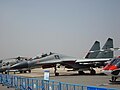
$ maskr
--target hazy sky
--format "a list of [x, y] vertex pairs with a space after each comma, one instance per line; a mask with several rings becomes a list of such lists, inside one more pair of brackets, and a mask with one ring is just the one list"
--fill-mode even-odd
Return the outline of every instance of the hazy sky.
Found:
[[[51, 52], [49, 51], [60, 53], [77, 57], [84, 57], [87, 52], [91, 47], [95, 40], [97, 40], [101, 42], [101, 47], [105, 43], [108, 37], [110, 37], [114, 39], [114, 46], [116, 47], [120, 47], [120, 0], [0, 0], [0, 58], [4, 58], [20, 56], [25, 56], [32, 57], [42, 53]], [[119, 51], [118, 54], [120, 55]]]

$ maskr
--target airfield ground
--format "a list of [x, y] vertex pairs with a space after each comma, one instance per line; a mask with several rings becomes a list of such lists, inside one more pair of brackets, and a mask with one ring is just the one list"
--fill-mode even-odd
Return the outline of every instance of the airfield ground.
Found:
[[[60, 74], [59, 76], [55, 76], [53, 72], [54, 72], [54, 69], [46, 69], [50, 71], [50, 80], [57, 80], [57, 81], [69, 83], [80, 84], [88, 86], [95, 86], [102, 87], [113, 88], [117, 88], [119, 90], [120, 88], [120, 79], [118, 79], [118, 82], [113, 84], [109, 82], [109, 79], [112, 77], [108, 76], [107, 76], [101, 73], [101, 69], [96, 69], [97, 73], [96, 75], [90, 75], [88, 70], [87, 72], [86, 70], [86, 74], [84, 75], [78, 75], [78, 73], [74, 71], [68, 72], [67, 73], [67, 69], [61, 68], [62, 69], [58, 69], [59, 74]], [[38, 69], [34, 69], [33, 68], [32, 73], [26, 73], [22, 74], [18, 73], [16, 75], [20, 76], [31, 77], [44, 78], [44, 73], [45, 69], [37, 68]], [[0, 90], [2, 90], [1, 88], [2, 88], [4, 87], [0, 85], [0, 86]], [[5, 86], [3, 90], [7, 90], [8, 90]], [[13, 89], [8, 89], [11, 90], [15, 90]]]

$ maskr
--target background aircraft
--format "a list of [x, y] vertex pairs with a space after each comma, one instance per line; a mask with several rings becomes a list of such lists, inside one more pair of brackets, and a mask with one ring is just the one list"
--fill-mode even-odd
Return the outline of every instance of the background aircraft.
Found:
[[[113, 48], [113, 39], [109, 38], [108, 38], [104, 46], [103, 45], [101, 52], [100, 50], [94, 51], [93, 52], [93, 53], [98, 52], [98, 55], [94, 58], [89, 58], [85, 59], [87, 58], [82, 59], [78, 59], [76, 62], [80, 64], [81, 66], [83, 65], [84, 66], [82, 69], [82, 67], [79, 69], [79, 73], [81, 71], [82, 74], [82, 71], [86, 70], [90, 70], [91, 75], [92, 74], [95, 74], [96, 73], [94, 69], [92, 68], [105, 66], [107, 60], [108, 62], [112, 57], [113, 59], [113, 50], [110, 49]], [[88, 66], [91, 65], [91, 67]]]
[[[1, 60], [0, 61], [0, 72], [2, 72], [3, 74], [3, 72], [7, 73], [6, 69], [7, 70], [10, 70], [11, 66], [17, 63], [23, 62], [29, 59], [30, 58], [24, 57], [18, 56], [20, 57], [13, 58], [9, 58]], [[14, 71], [16, 70], [12, 70], [10, 71]]]
[[116, 58], [114, 58], [112, 59], [110, 63], [109, 63], [103, 68], [103, 72], [108, 75], [112, 76], [110, 82], [116, 82], [116, 79], [120, 77], [120, 56]]
[[[30, 68], [30, 69], [38, 67], [47, 68], [49, 68], [54, 67], [54, 71], [55, 75], [59, 75], [60, 74], [56, 72], [57, 68], [57, 66], [56, 68], [57, 64], [59, 64], [65, 66], [65, 68], [72, 68], [74, 72], [76, 70], [80, 73], [78, 74], [83, 74], [83, 71], [86, 70], [90, 70], [91, 75], [92, 74], [95, 74], [95, 70], [92, 68], [97, 67], [95, 64], [97, 62], [99, 62], [99, 66], [101, 66], [100, 62], [101, 63], [102, 61], [102, 63], [110, 59], [105, 60], [106, 58], [110, 58], [113, 57], [113, 51], [110, 51], [110, 50], [106, 52], [104, 51], [100, 52], [100, 44], [97, 40], [92, 47], [87, 55], [86, 56], [87, 59], [84, 59], [83, 61], [80, 59], [74, 57], [63, 55], [64, 54], [50, 53], [48, 56], [47, 54], [43, 55], [40, 57], [38, 57], [30, 61], [27, 61], [15, 64], [16, 65], [11, 66], [12, 69]], [[113, 40], [109, 38], [103, 47], [103, 49], [106, 49], [113, 48]], [[98, 57], [105, 58], [104, 61], [102, 60], [97, 61], [92, 58], [95, 58], [97, 57], [98, 59]], [[90, 52], [91, 51], [98, 51], [96, 52]], [[88, 62], [88, 58], [91, 58], [89, 61]], [[81, 61], [83, 62], [80, 62]]]

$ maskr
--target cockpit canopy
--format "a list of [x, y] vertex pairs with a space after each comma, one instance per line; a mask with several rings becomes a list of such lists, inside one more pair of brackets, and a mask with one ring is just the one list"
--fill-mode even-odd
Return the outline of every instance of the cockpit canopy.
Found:
[[110, 63], [110, 65], [114, 65], [118, 67], [120, 67], [120, 58], [114, 58]]

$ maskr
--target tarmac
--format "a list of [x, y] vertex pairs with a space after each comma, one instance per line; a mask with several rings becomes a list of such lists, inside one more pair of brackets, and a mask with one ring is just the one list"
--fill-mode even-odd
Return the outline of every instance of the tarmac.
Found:
[[[90, 76], [89, 71], [86, 71], [84, 75], [78, 75], [78, 72], [77, 71], [73, 71], [67, 72], [67, 69], [63, 68], [58, 68], [58, 70], [56, 71], [58, 71], [60, 75], [59, 76], [55, 76], [54, 74], [54, 70], [53, 68], [49, 69], [45, 69], [37, 68], [38, 69], [33, 69], [31, 73], [23, 73], [25, 74], [16, 73], [16, 75], [21, 76], [29, 77], [40, 78], [44, 78], [44, 72], [45, 70], [49, 70], [50, 72], [50, 80], [56, 80], [62, 82], [70, 83], [75, 84], [80, 84], [86, 86], [93, 86], [102, 87], [111, 88], [115, 88], [119, 90], [120, 90], [120, 78], [116, 80], [118, 81], [115, 83], [111, 83], [110, 84], [109, 79], [111, 79], [111, 77], [103, 74], [102, 72], [101, 74], [101, 69], [96, 68], [98, 69], [96, 69], [97, 73], [96, 75], [91, 75]], [[8, 89], [7, 87], [0, 85], [0, 90], [16, 90], [12, 88], [10, 88]], [[12, 72], [11, 74], [13, 74]]]
[[0, 90], [16, 90], [13, 88], [7, 88], [6, 86], [2, 86], [0, 83]]

